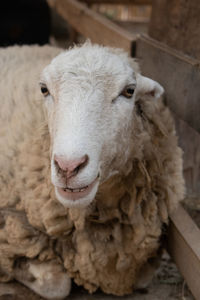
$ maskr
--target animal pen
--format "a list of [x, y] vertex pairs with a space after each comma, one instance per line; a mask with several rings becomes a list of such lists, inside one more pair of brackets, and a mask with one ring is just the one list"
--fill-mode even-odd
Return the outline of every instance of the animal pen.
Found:
[[[191, 18], [195, 18], [197, 14], [192, 14], [195, 10], [200, 12], [200, 4], [196, 1], [190, 1], [195, 3], [181, 6], [179, 2], [163, 0], [161, 5], [160, 0], [87, 0], [83, 1], [71, 0], [58, 0], [55, 2], [50, 2], [54, 7], [59, 15], [74, 29], [73, 39], [79, 33], [93, 42], [109, 46], [122, 48], [140, 60], [142, 73], [160, 82], [165, 87], [167, 105], [170, 107], [174, 115], [177, 126], [177, 131], [182, 141], [182, 147], [186, 154], [186, 163], [189, 158], [187, 146], [192, 153], [195, 144], [199, 145], [200, 121], [199, 115], [200, 113], [200, 72], [199, 65], [200, 51], [196, 54], [193, 46], [194, 40], [194, 36], [191, 32], [185, 37], [186, 41], [181, 33], [182, 27], [174, 26], [177, 36], [176, 41], [170, 41], [170, 36], [168, 33], [174, 24], [166, 22], [166, 18], [174, 14], [177, 23], [184, 24], [184, 19], [192, 31]], [[200, 230], [193, 220], [182, 206], [179, 206], [177, 210], [171, 214], [167, 245], [169, 253], [175, 262], [186, 281], [195, 299], [200, 299]], [[152, 18], [149, 24], [147, 19], [134, 20], [130, 22], [121, 21], [115, 22], [94, 11], [93, 5], [101, 4], [146, 5], [152, 6]], [[199, 194], [199, 173], [191, 184], [191, 177], [186, 173], [186, 186], [193, 184]], [[196, 59], [179, 52], [181, 41], [187, 54], [192, 54]], [[183, 142], [186, 137], [191, 137], [191, 133], [193, 138], [190, 145]], [[147, 31], [149, 25], [151, 38], [143, 33]], [[198, 21], [196, 30], [200, 30], [200, 22]], [[199, 155], [196, 163], [199, 164], [200, 160]], [[183, 40], [175, 43], [178, 38]], [[188, 15], [182, 12], [188, 10]]]
[[[128, 52], [130, 56], [139, 61], [142, 75], [149, 77], [161, 84], [165, 90], [165, 102], [170, 109], [174, 117], [179, 144], [184, 153], [184, 163], [183, 168], [186, 185], [186, 196], [182, 204], [170, 214], [169, 226], [163, 226], [163, 241], [167, 251], [179, 270], [193, 295], [190, 299], [200, 299], [200, 150], [200, 58], [200, 4], [199, 0], [115, 0], [45, 0], [51, 9], [52, 18], [57, 17], [67, 29], [61, 33], [60, 39], [56, 40], [56, 35], [50, 39], [50, 44], [64, 46], [68, 37], [70, 44], [77, 43], [90, 39], [94, 43], [106, 46], [121, 48]], [[17, 294], [17, 298], [12, 293], [12, 282], [10, 292], [8, 287], [1, 282], [0, 286], [0, 300], [11, 299], [27, 299], [25, 287], [22, 287], [22, 294]], [[158, 299], [163, 300], [162, 295], [155, 299], [147, 296], [141, 299], [154, 300]], [[100, 298], [97, 294], [97, 299], [116, 299], [110, 295]], [[187, 300], [184, 296], [184, 282], [181, 300]], [[131, 300], [132, 296], [122, 297], [121, 299]], [[79, 296], [83, 299], [94, 299], [89, 297]], [[37, 295], [29, 298], [34, 300]], [[141, 293], [146, 290], [141, 288]], [[65, 35], [68, 30], [69, 36]], [[1, 292], [5, 288], [6, 292]]]

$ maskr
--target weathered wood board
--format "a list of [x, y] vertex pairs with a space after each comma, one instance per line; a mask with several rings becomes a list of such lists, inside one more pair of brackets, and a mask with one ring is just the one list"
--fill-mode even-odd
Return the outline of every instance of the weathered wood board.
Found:
[[187, 213], [180, 205], [177, 210], [172, 213], [170, 217], [171, 219], [168, 235], [168, 249], [171, 256], [174, 260], [178, 268], [184, 277], [190, 289], [196, 300], [200, 299], [200, 230]]
[[181, 54], [173, 49], [146, 36], [140, 36], [137, 41], [136, 52], [136, 56], [140, 61], [141, 68], [143, 74], [152, 78], [162, 84], [167, 92], [167, 104], [178, 117], [189, 123], [191, 127], [200, 132], [200, 61], [194, 59]]
[[[200, 210], [200, 134], [192, 128], [187, 123], [180, 119], [176, 117], [175, 120], [176, 130], [178, 137], [178, 141], [180, 146], [183, 150], [183, 169], [185, 181], [186, 189], [186, 197], [191, 200], [187, 201], [189, 206], [197, 209], [198, 207]], [[199, 202], [199, 205], [196, 204]]]
[[184, 0], [154, 0], [152, 8], [152, 14], [149, 31], [149, 35], [153, 38], [162, 42], [175, 49], [199, 59], [200, 59], [200, 17], [199, 19], [200, 11], [200, 0], [190, 0], [192, 1]]
[[116, 24], [115, 24], [106, 18], [95, 12], [87, 7], [86, 5], [75, 0], [57, 0], [55, 7], [58, 13], [75, 29], [84, 36], [88, 38], [93, 42], [114, 47], [120, 47], [124, 49], [131, 54], [133, 46], [135, 45], [136, 35], [129, 32], [125, 30]]

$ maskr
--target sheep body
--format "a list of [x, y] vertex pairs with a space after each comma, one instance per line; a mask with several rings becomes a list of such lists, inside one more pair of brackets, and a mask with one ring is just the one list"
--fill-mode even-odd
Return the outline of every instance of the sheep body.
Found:
[[0, 137], [0, 186], [1, 208], [0, 251], [1, 281], [8, 281], [15, 277], [14, 262], [22, 257], [33, 259], [37, 257], [38, 262], [57, 261], [63, 265], [69, 275], [78, 285], [82, 285], [92, 293], [99, 287], [105, 292], [120, 295], [131, 293], [134, 288], [138, 286], [148, 268], [148, 259], [156, 256], [159, 249], [163, 223], [168, 224], [168, 212], [175, 208], [179, 200], [183, 198], [184, 191], [182, 173], [182, 153], [177, 143], [173, 120], [169, 111], [163, 104], [161, 100], [153, 102], [146, 100], [141, 101], [135, 110], [134, 138], [135, 144], [131, 163], [132, 167], [130, 173], [126, 176], [115, 175], [100, 185], [95, 201], [90, 206], [83, 209], [75, 208], [64, 208], [56, 199], [55, 193], [51, 184], [49, 159], [50, 143], [48, 129], [42, 107], [42, 97], [37, 86], [39, 75], [44, 66], [48, 64], [61, 50], [46, 46], [40, 47], [14, 47], [0, 50], [0, 67], [2, 80], [0, 84], [1, 96], [0, 126], [1, 130]]

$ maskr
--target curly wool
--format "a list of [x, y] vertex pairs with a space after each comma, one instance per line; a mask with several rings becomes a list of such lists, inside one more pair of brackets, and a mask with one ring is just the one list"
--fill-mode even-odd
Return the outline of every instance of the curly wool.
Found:
[[1, 50], [0, 55], [0, 68], [3, 79], [1, 83], [1, 101], [4, 108], [1, 114], [1, 122], [0, 187], [1, 206], [0, 217], [1, 224], [0, 235], [0, 281], [8, 281], [13, 278], [15, 262], [21, 257], [32, 258], [37, 257], [39, 261], [48, 261], [54, 259], [62, 262], [68, 273], [78, 285], [82, 285], [92, 293], [99, 287], [105, 292], [120, 295], [130, 294], [141, 278], [149, 258], [156, 256], [159, 249], [163, 223], [167, 224], [169, 211], [175, 208], [178, 202], [183, 198], [184, 190], [184, 184], [182, 174], [182, 151], [177, 145], [177, 139], [171, 114], [161, 101], [155, 102], [140, 99], [134, 109], [134, 134], [133, 139], [135, 146], [130, 163], [132, 167], [130, 172], [126, 177], [114, 176], [101, 185], [97, 193], [96, 198], [90, 206], [84, 209], [72, 208], [64, 208], [56, 199], [50, 179], [50, 165], [49, 152], [51, 148], [47, 126], [42, 108], [42, 102], [36, 79], [44, 66], [62, 50], [46, 47], [34, 47], [17, 47]]

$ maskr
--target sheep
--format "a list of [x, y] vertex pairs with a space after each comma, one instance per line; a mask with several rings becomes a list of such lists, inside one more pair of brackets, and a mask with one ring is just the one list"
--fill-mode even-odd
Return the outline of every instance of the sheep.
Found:
[[121, 296], [131, 293], [134, 289], [147, 286], [155, 266], [151, 263], [157, 256], [162, 246], [161, 239], [164, 224], [168, 224], [168, 215], [177, 205], [184, 195], [184, 182], [182, 174], [182, 151], [178, 146], [174, 123], [170, 112], [163, 102], [162, 97], [164, 90], [160, 84], [140, 74], [138, 63], [122, 50], [95, 45], [88, 42], [65, 51], [48, 46], [12, 47], [0, 50], [1, 93], [0, 130], [1, 141], [0, 164], [0, 281], [5, 283], [15, 278], [46, 299], [62, 299], [70, 294], [71, 278], [93, 294], [99, 287], [103, 292]]

